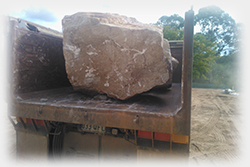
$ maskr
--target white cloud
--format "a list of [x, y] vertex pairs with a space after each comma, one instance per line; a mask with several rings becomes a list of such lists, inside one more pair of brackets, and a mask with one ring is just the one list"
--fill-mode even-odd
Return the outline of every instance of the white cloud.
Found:
[[44, 7], [30, 7], [27, 9], [23, 9], [21, 12], [23, 16], [23, 18], [31, 21], [36, 21], [47, 22], [54, 23], [52, 22], [57, 22], [58, 20], [57, 16], [51, 11]]
[[[191, 0], [187, 1], [181, 0], [170, 1], [158, 0], [147, 1], [143, 0], [122, 0], [124, 1], [116, 0], [93, 0], [89, 1], [85, 0], [81, 1], [77, 0], [63, 1], [54, 1], [48, 0], [38, 1], [24, 0], [20, 1], [14, 0], [10, 0], [9, 6], [8, 13], [15, 14], [21, 14], [22, 9], [27, 9], [31, 6], [40, 7], [44, 7], [50, 11], [54, 13], [58, 20], [55, 24], [42, 23], [47, 25], [52, 26], [51, 28], [61, 29], [61, 21], [64, 16], [73, 14], [77, 12], [103, 12], [116, 13], [127, 16], [134, 17], [138, 20], [145, 23], [155, 23], [161, 16], [166, 15], [178, 14], [183, 17], [184, 17], [186, 11], [188, 11], [193, 5], [194, 12], [197, 13], [200, 8], [210, 5], [214, 5], [218, 6], [223, 10], [228, 13], [238, 22], [244, 22], [245, 18], [241, 16], [243, 15], [242, 10], [235, 7], [235, 1], [227, 1], [226, 4], [224, 0], [212, 0], [208, 1], [202, 0]], [[237, 3], [240, 5], [242, 0], [238, 0]], [[17, 17], [17, 15], [14, 16]]]

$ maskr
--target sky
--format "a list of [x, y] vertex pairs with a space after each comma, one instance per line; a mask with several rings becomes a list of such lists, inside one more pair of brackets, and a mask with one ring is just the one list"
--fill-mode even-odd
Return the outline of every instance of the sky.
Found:
[[[61, 31], [62, 27], [61, 25], [61, 21], [65, 15], [70, 15], [79, 12], [100, 12], [115, 13], [135, 18], [139, 21], [145, 23], [156, 23], [159, 18], [164, 15], [169, 16], [173, 14], [178, 14], [183, 17], [184, 17], [186, 11], [188, 11], [193, 5], [193, 11], [197, 14], [199, 9], [210, 5], [214, 5], [218, 6], [223, 10], [228, 13], [238, 22], [244, 22], [243, 14], [244, 10], [239, 10], [241, 9], [235, 7], [235, 1], [215, 0], [190, 0], [186, 1], [182, 0], [129, 0], [122, 1], [118, 0], [81, 0], [58, 1], [46, 0], [39, 1], [31, 0], [9, 0], [3, 10], [5, 14], [15, 17], [24, 19], [56, 30]], [[240, 2], [244, 0], [239, 0], [236, 2]]]

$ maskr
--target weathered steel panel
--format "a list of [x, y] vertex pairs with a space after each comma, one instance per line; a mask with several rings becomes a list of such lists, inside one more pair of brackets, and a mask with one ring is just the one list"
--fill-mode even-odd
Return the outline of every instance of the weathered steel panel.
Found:
[[117, 100], [110, 98], [106, 100], [97, 100], [91, 97], [87, 97], [80, 92], [75, 91], [71, 88], [65, 88], [21, 94], [19, 94], [15, 101], [12, 111], [12, 115], [15, 115], [19, 117], [25, 117], [29, 118], [47, 120], [71, 123], [101, 125], [111, 127], [116, 127], [129, 129], [148, 130], [152, 131], [170, 133], [170, 117], [176, 114], [181, 108], [181, 103], [180, 84], [173, 84], [172, 89], [163, 91], [165, 89], [156, 90], [142, 94], [124, 101]]
[[[122, 101], [109, 98], [102, 100], [98, 100], [94, 98], [73, 90], [71, 87], [59, 89], [48, 90], [26, 93], [21, 93], [21, 91], [14, 97], [10, 114], [19, 117], [23, 117], [37, 119], [54, 121], [70, 123], [98, 125], [102, 126], [141, 130], [173, 134], [182, 135], [190, 135], [190, 117], [191, 95], [192, 52], [193, 30], [193, 11], [188, 11], [186, 16], [183, 57], [182, 64], [182, 78], [181, 83], [173, 84], [171, 89], [165, 88], [163, 87], [154, 89], [150, 91], [133, 97], [127, 100]], [[25, 51], [15, 53], [25, 53], [22, 55], [28, 59], [21, 59], [27, 64], [29, 55], [26, 50]], [[33, 62], [41, 63], [42, 66], [41, 69], [45, 69], [46, 64], [40, 62], [38, 56]], [[52, 88], [58, 84], [53, 84], [45, 88], [41, 82], [39, 83], [42, 89]], [[40, 86], [35, 82], [33, 77], [32, 79], [26, 78], [31, 83], [36, 86]], [[29, 37], [38, 32], [27, 33], [31, 35], [22, 38]], [[15, 54], [17, 59], [23, 54]], [[43, 43], [43, 39], [35, 45], [41, 45], [40, 42]], [[51, 81], [49, 79], [45, 79], [46, 83]], [[25, 65], [23, 66], [16, 66], [25, 69]], [[59, 71], [54, 70], [53, 73], [58, 73]], [[38, 74], [36, 70], [31, 71]], [[20, 46], [15, 48], [23, 49]], [[40, 90], [37, 87], [33, 90]], [[28, 52], [33, 52], [32, 48]], [[35, 37], [39, 38], [39, 34]], [[16, 39], [12, 42], [16, 43]], [[36, 53], [32, 55], [36, 57]], [[31, 64], [30, 68], [34, 67]]]
[[[62, 45], [62, 36], [51, 34], [48, 28], [47, 32], [43, 27], [43, 31], [39, 31], [39, 26], [31, 23], [25, 22], [19, 19], [13, 19], [12, 17], [11, 21], [10, 31], [13, 35], [10, 35], [12, 48], [10, 52], [11, 56], [10, 60], [11, 65], [10, 74], [12, 75], [12, 79], [10, 81], [12, 85], [13, 93], [19, 93], [30, 92], [40, 90], [50, 89], [67, 86], [70, 86], [65, 70], [65, 61], [63, 56]], [[33, 29], [29, 28], [33, 26]]]

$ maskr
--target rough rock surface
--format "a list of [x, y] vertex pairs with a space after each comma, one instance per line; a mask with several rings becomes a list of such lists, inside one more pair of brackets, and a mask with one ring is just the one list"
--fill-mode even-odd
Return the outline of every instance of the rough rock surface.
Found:
[[70, 16], [65, 16], [62, 21], [63, 29], [63, 50], [66, 63], [66, 70], [70, 81], [74, 89], [93, 91], [101, 93], [105, 93], [109, 96], [123, 100], [137, 94], [147, 91], [156, 86], [166, 84], [171, 75], [172, 69], [172, 59], [169, 44], [167, 40], [163, 39], [162, 28], [157, 26], [140, 23], [136, 19], [115, 14], [103, 13], [77, 13]]

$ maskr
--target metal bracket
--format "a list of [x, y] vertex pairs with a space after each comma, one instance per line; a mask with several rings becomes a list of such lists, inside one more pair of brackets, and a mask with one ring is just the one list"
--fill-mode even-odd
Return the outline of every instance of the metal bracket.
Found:
[[24, 129], [28, 128], [26, 126], [26, 125], [21, 117], [18, 117]]
[[35, 119], [31, 119], [32, 123], [33, 126], [35, 131], [37, 132], [38, 128], [34, 120]]
[[9, 116], [8, 117], [8, 118], [15, 129], [16, 129], [16, 125], [12, 118]]

